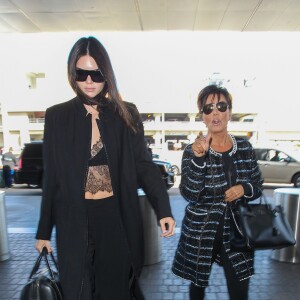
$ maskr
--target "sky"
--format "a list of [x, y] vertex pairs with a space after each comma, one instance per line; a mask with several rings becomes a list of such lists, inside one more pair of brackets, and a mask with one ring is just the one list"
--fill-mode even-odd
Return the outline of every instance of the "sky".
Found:
[[[2, 95], [0, 101], [10, 103], [19, 101], [22, 109], [35, 104], [41, 108], [71, 99], [73, 94], [67, 82], [66, 65], [69, 51], [79, 37], [93, 35], [104, 44], [110, 56], [116, 75], [120, 91], [124, 99], [135, 103], [141, 111], [146, 111], [150, 108], [157, 107], [157, 111], [179, 112], [185, 109], [196, 112], [196, 98], [198, 93], [213, 73], [219, 73], [229, 81], [226, 86], [233, 95], [233, 111], [257, 111], [264, 118], [294, 122], [297, 118], [300, 107], [298, 92], [298, 85], [300, 65], [300, 33], [268, 33], [198, 32], [95, 32], [24, 34], [16, 34], [0, 35], [0, 75]], [[24, 76], [29, 71], [46, 73], [46, 80], [38, 80], [40, 89], [34, 93], [29, 91]], [[244, 78], [250, 81], [252, 87], [245, 89], [243, 85]], [[37, 98], [41, 99], [37, 105]]]

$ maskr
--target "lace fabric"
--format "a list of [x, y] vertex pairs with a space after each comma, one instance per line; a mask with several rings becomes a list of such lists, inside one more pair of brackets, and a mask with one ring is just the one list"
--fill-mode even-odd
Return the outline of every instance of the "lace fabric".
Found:
[[[106, 192], [111, 193], [112, 189], [111, 178], [106, 158], [105, 157], [102, 165], [99, 161], [99, 165], [89, 165], [88, 173], [86, 181], [85, 192], [94, 195], [100, 192]], [[98, 114], [88, 112], [92, 114], [92, 126], [91, 153], [90, 160], [92, 160], [100, 151], [104, 151], [103, 147], [104, 147], [103, 143], [97, 123], [96, 119], [98, 118]], [[103, 152], [101, 155], [105, 155]]]
[[91, 192], [89, 193], [95, 194], [100, 191], [103, 191], [112, 192], [111, 178], [110, 175], [109, 169], [107, 165], [101, 165], [99, 166], [90, 166], [89, 169], [86, 184], [85, 192]]
[[92, 158], [98, 154], [101, 150], [103, 148], [103, 144], [102, 141], [101, 136], [100, 136], [98, 141], [92, 146], [91, 153], [91, 158]]

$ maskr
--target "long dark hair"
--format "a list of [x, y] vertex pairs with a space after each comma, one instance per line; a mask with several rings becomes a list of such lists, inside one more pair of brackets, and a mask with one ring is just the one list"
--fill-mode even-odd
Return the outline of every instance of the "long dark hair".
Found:
[[[79, 98], [86, 104], [93, 105], [97, 105], [98, 110], [100, 110], [101, 105], [105, 104], [106, 101], [110, 101], [125, 123], [135, 132], [137, 131], [137, 127], [131, 115], [128, 111], [120, 95], [118, 90], [115, 76], [109, 56], [103, 45], [93, 36], [81, 38], [75, 43], [70, 52], [68, 59], [68, 79], [72, 88]], [[105, 80], [105, 84], [103, 90], [95, 98], [91, 98], [84, 94], [79, 88], [76, 81], [76, 66], [77, 62], [81, 57], [87, 55], [93, 58], [104, 76]]]

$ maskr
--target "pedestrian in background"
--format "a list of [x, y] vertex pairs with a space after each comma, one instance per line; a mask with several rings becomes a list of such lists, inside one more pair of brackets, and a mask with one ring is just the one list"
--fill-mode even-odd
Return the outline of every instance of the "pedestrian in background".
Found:
[[191, 281], [190, 290], [190, 300], [197, 300], [204, 299], [205, 289], [208, 286], [212, 263], [217, 262], [223, 266], [227, 283], [229, 294], [231, 300], [244, 300], [248, 299], [249, 278], [254, 274], [254, 252], [235, 252], [230, 246], [230, 207], [235, 212], [237, 201], [244, 199], [248, 201], [258, 198], [262, 192], [262, 180], [253, 149], [250, 143], [242, 138], [236, 137], [228, 133], [227, 126], [231, 116], [232, 106], [232, 97], [226, 89], [214, 85], [210, 85], [201, 90], [198, 96], [198, 105], [199, 111], [207, 128], [207, 134], [204, 138], [201, 131], [196, 141], [185, 148], [182, 159], [182, 176], [180, 186], [180, 191], [182, 195], [188, 202], [182, 224], [181, 234], [172, 269], [175, 274], [183, 278]]
[[8, 152], [4, 153], [2, 156], [3, 173], [3, 177], [5, 185], [6, 188], [10, 188], [12, 186], [13, 180], [14, 168], [17, 167], [17, 159], [15, 155], [13, 153], [13, 149], [14, 148], [10, 147]]
[[50, 240], [53, 226], [56, 225], [56, 238], [60, 279], [65, 300], [116, 300], [143, 299], [137, 281], [143, 266], [143, 226], [137, 191], [138, 187], [143, 188], [157, 215], [162, 231], [162, 237], [168, 237], [174, 234], [175, 223], [172, 217], [168, 195], [159, 171], [149, 155], [145, 144], [143, 127], [139, 113], [134, 105], [123, 101], [118, 91], [115, 77], [108, 54], [102, 44], [94, 37], [80, 38], [71, 49], [68, 60], [68, 76], [70, 84], [76, 94], [74, 99], [47, 109], [45, 118], [44, 147], [43, 157], [44, 166], [43, 190], [40, 219], [36, 236], [37, 240], [36, 247], [40, 252], [45, 245], [51, 251]]

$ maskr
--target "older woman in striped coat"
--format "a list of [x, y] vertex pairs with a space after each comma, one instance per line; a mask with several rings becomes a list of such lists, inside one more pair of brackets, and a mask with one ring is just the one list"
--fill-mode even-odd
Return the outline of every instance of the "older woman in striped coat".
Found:
[[230, 246], [229, 238], [230, 234], [230, 222], [229, 205], [234, 210], [236, 202], [242, 199], [253, 200], [261, 196], [262, 180], [252, 146], [248, 141], [229, 134], [227, 128], [228, 121], [230, 120], [232, 107], [232, 98], [226, 89], [211, 84], [199, 92], [198, 105], [200, 113], [207, 128], [207, 134], [205, 138], [201, 132], [193, 144], [187, 146], [184, 152], [182, 160], [182, 177], [180, 185], [181, 194], [188, 202], [182, 224], [181, 234], [172, 269], [175, 274], [183, 278], [191, 281], [190, 290], [190, 300], [197, 300], [204, 299], [205, 289], [208, 285], [212, 262], [219, 262], [224, 268], [229, 294], [231, 300], [244, 300], [248, 299], [249, 278], [254, 274], [254, 252], [235, 252]]

